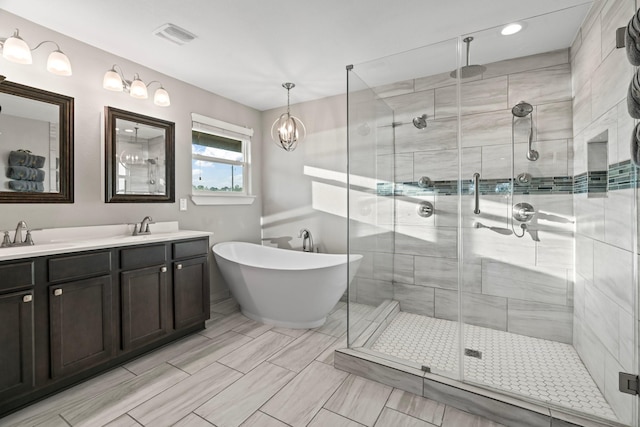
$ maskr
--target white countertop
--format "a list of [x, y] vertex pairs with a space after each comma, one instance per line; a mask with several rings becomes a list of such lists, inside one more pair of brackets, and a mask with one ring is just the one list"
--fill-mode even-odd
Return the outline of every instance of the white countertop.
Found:
[[[31, 231], [34, 246], [20, 246], [0, 248], [0, 261], [28, 258], [54, 254], [75, 252], [106, 248], [126, 246], [200, 237], [211, 237], [213, 233], [204, 231], [180, 230], [177, 221], [153, 223], [149, 225], [151, 234], [133, 236], [133, 224], [124, 224], [100, 226], [76, 227], [44, 229], [36, 229]], [[13, 231], [9, 234], [13, 240]]]

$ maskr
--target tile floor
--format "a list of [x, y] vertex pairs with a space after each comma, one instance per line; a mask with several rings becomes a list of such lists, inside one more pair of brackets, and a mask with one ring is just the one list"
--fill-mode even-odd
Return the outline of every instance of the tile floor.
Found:
[[[152, 426], [225, 427], [229, 426], [260, 427], [304, 426], [315, 427], [401, 426], [414, 427], [442, 426], [447, 427], [475, 426], [480, 427], [500, 426], [495, 423], [428, 399], [346, 373], [333, 368], [333, 350], [346, 345], [346, 306], [339, 302], [323, 327], [312, 330], [294, 330], [267, 326], [248, 319], [239, 313], [234, 301], [228, 300], [212, 306], [212, 317], [205, 330], [164, 347], [88, 381], [0, 419], [0, 426], [107, 426], [111, 427]], [[357, 326], [365, 329], [373, 307], [359, 306], [351, 313]]]
[[[464, 356], [465, 374], [468, 380], [543, 401], [557, 404], [590, 414], [613, 420], [617, 419], [611, 408], [592, 379], [573, 347], [567, 344], [469, 325], [465, 325], [465, 348], [481, 351], [482, 358]], [[391, 356], [430, 367], [435, 373], [443, 371], [454, 373], [458, 370], [458, 343], [459, 323], [409, 313], [399, 312], [370, 348]]]

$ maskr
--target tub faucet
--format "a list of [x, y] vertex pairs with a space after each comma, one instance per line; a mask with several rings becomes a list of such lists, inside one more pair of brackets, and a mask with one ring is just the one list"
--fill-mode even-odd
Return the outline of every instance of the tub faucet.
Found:
[[134, 224], [134, 228], [133, 235], [147, 234], [151, 234], [151, 232], [149, 229], [149, 224], [154, 224], [153, 219], [149, 216], [145, 216], [140, 225], [138, 230]]
[[[311, 232], [307, 229], [301, 229], [298, 237], [303, 238], [303, 252], [314, 252], [314, 246], [312, 237]], [[308, 247], [307, 244], [307, 239], [308, 241]]]

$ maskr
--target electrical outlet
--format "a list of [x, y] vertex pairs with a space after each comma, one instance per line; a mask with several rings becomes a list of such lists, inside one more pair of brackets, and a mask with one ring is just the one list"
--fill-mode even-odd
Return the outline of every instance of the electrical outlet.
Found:
[[182, 198], [180, 199], [179, 200], [179, 207], [180, 211], [187, 211], [187, 200], [186, 198]]

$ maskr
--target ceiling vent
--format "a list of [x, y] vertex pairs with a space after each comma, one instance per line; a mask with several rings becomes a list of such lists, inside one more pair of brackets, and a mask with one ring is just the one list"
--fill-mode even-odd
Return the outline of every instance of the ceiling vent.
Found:
[[197, 37], [188, 31], [173, 24], [167, 23], [158, 28], [153, 32], [155, 35], [178, 45], [183, 45], [193, 40]]

